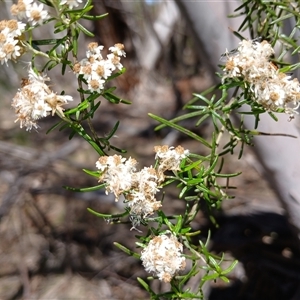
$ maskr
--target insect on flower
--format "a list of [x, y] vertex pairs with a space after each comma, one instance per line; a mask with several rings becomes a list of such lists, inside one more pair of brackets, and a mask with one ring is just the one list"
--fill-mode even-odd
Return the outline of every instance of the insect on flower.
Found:
[[278, 70], [279, 68], [277, 64], [275, 62], [271, 61], [270, 64], [275, 70]]
[[[229, 51], [227, 50], [226, 49], [225, 53], [221, 54], [220, 59], [220, 61], [225, 62], [226, 62], [228, 58], [234, 56], [239, 52], [238, 48], [236, 48]], [[262, 37], [257, 37], [252, 40], [248, 40], [251, 41], [253, 45], [257, 42], [260, 43], [262, 41]]]

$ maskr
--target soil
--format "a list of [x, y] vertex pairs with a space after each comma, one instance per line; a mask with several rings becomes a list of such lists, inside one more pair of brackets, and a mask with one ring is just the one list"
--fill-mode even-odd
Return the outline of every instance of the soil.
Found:
[[[101, 219], [88, 212], [87, 208], [108, 214], [122, 212], [122, 203], [115, 203], [113, 197], [106, 196], [103, 191], [84, 193], [70, 191], [63, 187], [85, 187], [97, 185], [97, 180], [84, 173], [82, 169], [94, 169], [97, 156], [78, 136], [69, 142], [67, 132], [54, 131], [46, 136], [46, 132], [56, 120], [49, 118], [41, 121], [39, 131], [26, 132], [13, 123], [14, 117], [12, 111], [2, 102], [1, 116], [0, 169], [1, 182], [0, 227], [1, 237], [0, 254], [0, 299], [149, 299], [149, 296], [137, 282], [136, 277], [147, 278], [146, 274], [139, 260], [130, 257], [116, 247], [113, 242], [118, 242], [135, 251], [141, 251], [135, 246], [137, 231], [131, 229], [131, 223], [113, 225], [107, 220]], [[297, 241], [292, 233], [274, 193], [267, 185], [260, 167], [249, 147], [240, 161], [236, 155], [227, 157], [225, 170], [229, 172], [242, 171], [242, 175], [229, 182], [239, 188], [231, 192], [236, 198], [224, 202], [220, 211], [214, 213], [219, 229], [212, 226], [204, 213], [195, 220], [194, 227], [202, 230], [204, 240], [209, 226], [212, 231], [211, 249], [219, 253], [224, 250], [227, 258], [238, 258], [240, 263], [230, 276], [232, 282], [228, 285], [218, 281], [207, 288], [210, 300], [225, 299], [291, 299], [297, 290], [299, 272], [297, 255], [299, 250]], [[153, 121], [147, 116], [148, 112], [167, 116], [164, 106], [175, 107], [172, 89], [168, 83], [164, 83], [148, 96], [143, 88], [143, 108], [135, 102], [130, 108], [119, 105], [116, 109], [113, 105], [104, 104], [95, 120], [95, 127], [100, 133], [107, 132], [117, 120], [121, 121], [120, 129], [113, 141], [115, 146], [127, 149], [129, 155], [136, 157], [142, 166], [153, 164], [153, 146], [173, 138], [174, 145], [179, 144], [197, 153], [201, 153], [201, 145], [171, 132], [153, 133]], [[178, 191], [172, 189], [167, 192], [165, 203], [168, 212], [180, 213], [184, 204], [178, 198]], [[210, 125], [200, 129], [204, 137], [209, 135]], [[153, 288], [159, 291], [166, 290], [167, 286], [154, 284]], [[4, 98], [8, 104], [11, 92], [7, 92]], [[164, 94], [164, 104], [161, 108], [156, 105], [160, 102]]]

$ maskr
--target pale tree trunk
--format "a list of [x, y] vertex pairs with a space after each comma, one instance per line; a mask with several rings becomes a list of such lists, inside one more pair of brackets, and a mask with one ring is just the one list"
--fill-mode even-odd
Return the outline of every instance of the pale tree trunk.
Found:
[[[260, 116], [261, 121], [258, 130], [263, 132], [274, 133], [284, 133], [293, 135], [298, 137], [296, 139], [292, 138], [277, 136], [259, 136], [254, 138], [254, 149], [258, 158], [265, 170], [265, 175], [271, 186], [276, 192], [291, 222], [300, 234], [300, 159], [299, 157], [300, 145], [299, 133], [296, 127], [298, 122], [297, 118], [291, 122], [287, 121], [288, 115], [278, 115], [279, 122], [275, 122], [267, 113]], [[241, 19], [234, 18], [228, 19], [227, 16], [233, 13], [235, 9], [241, 4], [241, 1], [200, 1], [195, 2], [180, 0], [176, 0], [181, 12], [185, 16], [190, 25], [201, 50], [206, 55], [205, 60], [211, 72], [216, 71], [219, 63], [220, 55], [224, 52], [226, 48], [230, 50], [236, 47], [239, 41], [232, 33], [229, 29], [237, 30], [241, 23]], [[245, 116], [245, 125], [250, 129], [254, 129], [254, 120], [253, 116]]]

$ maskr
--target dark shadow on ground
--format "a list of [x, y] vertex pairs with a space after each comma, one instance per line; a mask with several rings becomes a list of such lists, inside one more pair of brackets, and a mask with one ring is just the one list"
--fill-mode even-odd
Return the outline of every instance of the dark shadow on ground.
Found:
[[212, 250], [216, 252], [229, 251], [237, 259], [242, 263], [245, 271], [243, 278], [231, 278], [231, 286], [212, 288], [210, 295], [209, 300], [265, 300], [269, 299], [276, 300], [285, 300], [300, 299], [299, 291], [300, 281], [300, 250], [299, 241], [293, 229], [285, 216], [273, 213], [261, 213], [248, 216], [223, 216], [217, 219], [221, 227], [213, 234], [213, 246]]

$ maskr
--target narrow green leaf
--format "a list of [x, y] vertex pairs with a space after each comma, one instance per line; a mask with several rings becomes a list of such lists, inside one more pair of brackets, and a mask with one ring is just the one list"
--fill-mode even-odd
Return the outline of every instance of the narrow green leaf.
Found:
[[62, 25], [62, 26], [57, 27], [54, 31], [55, 34], [59, 33], [67, 29], [68, 27], [66, 25]]
[[190, 186], [196, 185], [201, 183], [203, 182], [203, 178], [199, 176], [197, 177], [199, 178], [195, 178], [188, 180], [187, 179], [187, 184]]
[[102, 95], [105, 99], [114, 104], [118, 104], [120, 103], [127, 104], [131, 104], [131, 102], [127, 100], [123, 99], [112, 93], [105, 91]]
[[109, 219], [110, 218], [121, 218], [127, 216], [129, 214], [128, 211], [126, 211], [120, 214], [104, 214], [97, 212], [90, 208], [87, 208], [88, 211], [98, 217], [101, 218]]
[[164, 124], [181, 132], [195, 140], [199, 141], [200, 142], [204, 145], [209, 148], [211, 148], [211, 145], [205, 140], [196, 134], [180, 126], [155, 115], [154, 115], [150, 113], [148, 115], [152, 118]]
[[127, 153], [127, 151], [123, 149], [121, 149], [112, 145], [110, 145], [110, 149], [111, 149], [117, 152], [122, 153]]
[[225, 282], [228, 283], [230, 283], [230, 281], [227, 277], [223, 276], [218, 277]]
[[188, 189], [187, 185], [186, 187], [185, 185], [181, 190], [178, 197], [179, 197], [180, 200], [184, 195]]
[[99, 20], [108, 16], [110, 14], [106, 13], [98, 16], [87, 15], [83, 15], [82, 17], [83, 19], [92, 20], [92, 21]]
[[229, 178], [238, 176], [242, 174], [242, 172], [238, 172], [236, 173], [222, 174], [218, 173], [214, 173], [215, 176], [221, 178]]
[[231, 264], [227, 269], [222, 271], [221, 274], [224, 275], [225, 275], [231, 272], [235, 267], [238, 263], [238, 260], [234, 260]]
[[193, 169], [197, 169], [199, 170], [201, 165], [203, 162], [203, 160], [201, 159], [199, 160], [198, 160], [187, 165], [182, 168], [182, 171], [185, 172]]
[[126, 247], [116, 242], [112, 243], [118, 248], [127, 254], [134, 257], [138, 259], [140, 259], [140, 255], [139, 254], [134, 252]]
[[91, 105], [91, 111], [90, 112], [91, 118], [94, 118], [94, 115], [95, 113], [98, 109], [101, 103], [100, 101], [95, 104], [93, 103], [92, 107]]
[[53, 61], [49, 63], [47, 67], [48, 72], [49, 71], [54, 68], [54, 67], [58, 65], [58, 62]]
[[[238, 159], [241, 159], [242, 158], [243, 150], [244, 152], [245, 141], [243, 140], [241, 145], [238, 157]], [[249, 140], [248, 145], [250, 142]]]
[[72, 41], [72, 52], [75, 57], [77, 57], [78, 49], [78, 42], [77, 38], [74, 38]]
[[209, 118], [209, 115], [207, 114], [203, 116], [197, 121], [196, 125], [197, 127], [202, 123], [208, 118]]
[[66, 115], [68, 115], [76, 113], [78, 111], [80, 112], [87, 109], [88, 108], [90, 104], [86, 101], [88, 100], [86, 100], [82, 102], [76, 107], [71, 109], [66, 110], [64, 113]]
[[94, 93], [93, 93], [85, 99], [87, 100], [85, 101], [92, 102], [97, 99], [100, 95], [100, 94], [96, 92]]
[[76, 133], [76, 131], [73, 130], [69, 135], [68, 139], [69, 138], [70, 141], [75, 135]]
[[211, 165], [210, 166], [205, 172], [203, 175], [203, 177], [207, 177], [210, 173], [211, 174], [215, 167], [217, 163], [219, 158], [217, 154], [211, 162]]
[[216, 261], [212, 256], [209, 256], [209, 264], [211, 264], [218, 273], [219, 275], [222, 271], [222, 270], [221, 268]]
[[[192, 105], [195, 102], [202, 98], [203, 97], [205, 97], [205, 95], [209, 94], [214, 91], [218, 89], [219, 87], [219, 85], [214, 85], [216, 86], [213, 86], [202, 92], [201, 94], [197, 94], [198, 93], [193, 94], [194, 98], [189, 101], [188, 102], [184, 107], [184, 110], [188, 105]], [[199, 96], [199, 95], [200, 95], [200, 99]]]
[[99, 178], [101, 172], [99, 171], [92, 171], [87, 169], [83, 169], [84, 172], [89, 175], [94, 177]]
[[296, 48], [295, 49], [292, 53], [291, 55], [294, 55], [300, 52], [300, 45]]
[[143, 287], [151, 296], [151, 299], [158, 300], [159, 300], [159, 297], [157, 296], [156, 295], [152, 290], [148, 284], [142, 279], [139, 277], [137, 277], [137, 280]]
[[[108, 77], [107, 80], [108, 81], [109, 81], [116, 78], [117, 77], [125, 73], [126, 72], [126, 68], [124, 66], [122, 69]], [[114, 90], [117, 88], [113, 87], [113, 91]]]
[[203, 276], [201, 280], [202, 281], [208, 281], [217, 280], [215, 279], [219, 278], [219, 274], [218, 273], [214, 273], [212, 274]]
[[93, 0], [88, 0], [85, 4], [83, 8], [84, 9], [90, 6], [91, 6]]
[[107, 136], [106, 134], [106, 139], [108, 140], [112, 138], [116, 132], [119, 126], [120, 122], [118, 120], [117, 122], [114, 126], [111, 131]]
[[182, 225], [183, 220], [181, 215], [179, 215], [177, 219], [177, 223], [174, 228], [174, 231], [176, 234], [179, 233], [180, 229], [181, 231]]
[[80, 9], [75, 9], [69, 10], [71, 9], [64, 10], [64, 13], [66, 13], [70, 14], [73, 20], [74, 16], [71, 15], [76, 15], [76, 19], [80, 19], [84, 14], [90, 11], [93, 7], [92, 5], [89, 6], [84, 7], [86, 8]]
[[[197, 98], [199, 99], [197, 100], [202, 100], [204, 102], [208, 105], [209, 105], [214, 101], [212, 101], [208, 99], [202, 94], [200, 94], [194, 93], [193, 95]], [[184, 108], [188, 106], [186, 104], [186, 106]]]
[[[83, 26], [79, 23], [77, 21], [76, 25], [77, 23], [77, 28], [80, 30], [85, 34], [90, 37], [94, 37], [94, 34], [88, 30]], [[76, 52], [77, 54], [77, 51]]]
[[[188, 113], [172, 119], [170, 120], [168, 122], [177, 123], [184, 120], [195, 117], [205, 114], [207, 112], [199, 111], [195, 111], [197, 112]], [[167, 126], [168, 125], [162, 124], [155, 127], [155, 131], [161, 130], [163, 128]], [[204, 115], [207, 116], [208, 118], [208, 115]]]
[[47, 130], [46, 134], [48, 134], [52, 131], [57, 128], [61, 125], [65, 123], [62, 121], [61, 121], [57, 123], [51, 127], [49, 127], [51, 128]]
[[51, 1], [44, 0], [40, 0], [38, 1], [48, 6], [53, 7], [53, 3], [52, 5]]
[[62, 186], [67, 190], [69, 190], [75, 192], [87, 192], [96, 191], [101, 189], [105, 187], [106, 185], [105, 183], [103, 184], [91, 187], [83, 188], [75, 188], [67, 186]]
[[44, 40], [32, 40], [32, 44], [39, 45], [50, 45], [57, 44], [58, 41], [60, 41], [60, 39], [46, 39]]
[[275, 19], [277, 20], [274, 20], [269, 23], [269, 25], [273, 25], [277, 23], [282, 22], [284, 20], [294, 17], [294, 14], [290, 13], [291, 14], [287, 14], [282, 16], [278, 18]]

